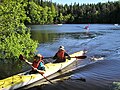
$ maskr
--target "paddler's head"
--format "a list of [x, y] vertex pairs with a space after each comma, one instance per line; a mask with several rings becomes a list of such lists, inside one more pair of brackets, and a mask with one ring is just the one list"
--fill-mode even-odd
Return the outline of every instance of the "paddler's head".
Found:
[[41, 60], [42, 58], [43, 60], [43, 56], [40, 54], [38, 54], [34, 56], [34, 60], [37, 61]]
[[59, 48], [59, 50], [66, 50], [63, 48], [65, 47], [61, 45]]

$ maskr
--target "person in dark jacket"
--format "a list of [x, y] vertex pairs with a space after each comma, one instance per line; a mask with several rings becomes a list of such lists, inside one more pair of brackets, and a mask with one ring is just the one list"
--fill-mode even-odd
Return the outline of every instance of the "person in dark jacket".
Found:
[[67, 61], [66, 60], [66, 58], [70, 60], [71, 59], [68, 53], [65, 51], [64, 46], [60, 46], [58, 51], [53, 58], [54, 59], [56, 59], [56, 61], [52, 63], [58, 63]]

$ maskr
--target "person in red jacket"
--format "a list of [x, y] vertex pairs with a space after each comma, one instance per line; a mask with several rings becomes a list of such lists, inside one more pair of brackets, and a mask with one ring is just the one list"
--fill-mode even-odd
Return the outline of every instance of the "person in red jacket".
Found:
[[71, 59], [67, 52], [65, 51], [64, 46], [60, 46], [58, 51], [53, 58], [54, 59], [56, 59], [56, 61], [52, 63], [58, 63], [67, 61], [66, 60], [66, 58], [70, 60]]
[[39, 70], [44, 70], [45, 71], [44, 63], [43, 58], [44, 57], [40, 54], [38, 54], [34, 56], [34, 61], [32, 62], [32, 66], [35, 68], [32, 68], [31, 72], [30, 70], [30, 74], [37, 73], [39, 73], [34, 69], [37, 68]]

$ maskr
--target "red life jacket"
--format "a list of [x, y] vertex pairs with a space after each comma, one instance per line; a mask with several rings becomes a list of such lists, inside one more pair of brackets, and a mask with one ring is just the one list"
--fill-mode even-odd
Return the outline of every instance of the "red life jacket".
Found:
[[59, 50], [57, 53], [57, 58], [60, 60], [64, 60], [65, 59], [64, 52], [65, 54], [65, 50]]
[[45, 62], [42, 60], [38, 60], [40, 61], [33, 61], [32, 65], [34, 68], [38, 68], [38, 67], [41, 61], [43, 63]]
[[89, 26], [85, 26], [84, 30], [85, 29], [88, 29]]

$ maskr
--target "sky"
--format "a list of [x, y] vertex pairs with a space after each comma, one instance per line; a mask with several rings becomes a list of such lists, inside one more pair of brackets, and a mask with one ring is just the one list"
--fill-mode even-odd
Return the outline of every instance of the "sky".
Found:
[[81, 4], [84, 4], [82, 3], [87, 4], [93, 3], [96, 4], [100, 2], [103, 3], [110, 1], [119, 1], [117, 0], [50, 0], [53, 2], [59, 3], [60, 4], [64, 4], [62, 5], [66, 4], [70, 5], [71, 3], [74, 4], [74, 2]]

